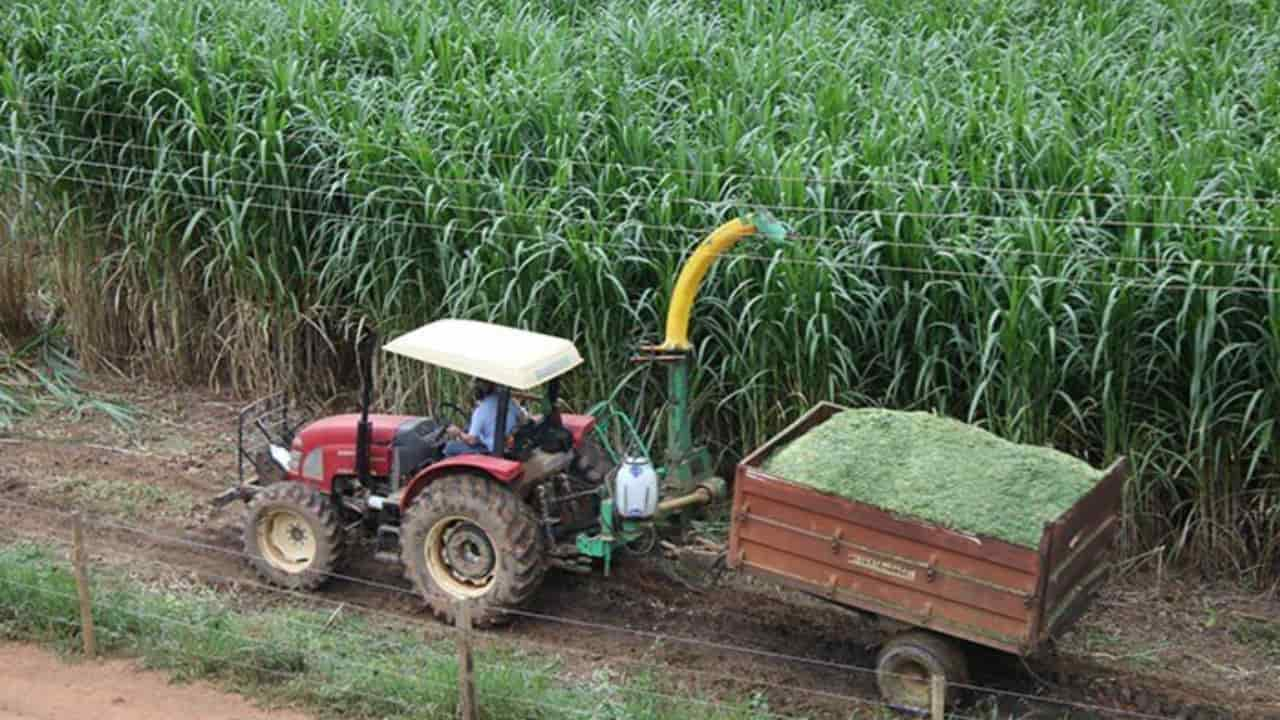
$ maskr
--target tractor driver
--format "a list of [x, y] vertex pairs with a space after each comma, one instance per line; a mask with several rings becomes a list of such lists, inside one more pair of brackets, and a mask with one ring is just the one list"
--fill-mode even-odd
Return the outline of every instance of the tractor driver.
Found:
[[[450, 425], [446, 432], [451, 439], [443, 450], [445, 458], [468, 453], [490, 453], [494, 448], [499, 399], [496, 385], [489, 381], [474, 377], [472, 384], [472, 394], [476, 405], [472, 413], [468, 430], [464, 431], [456, 425]], [[518, 423], [527, 419], [535, 419], [517, 403], [514, 398], [509, 398], [508, 413], [505, 429], [509, 433], [515, 429]]]

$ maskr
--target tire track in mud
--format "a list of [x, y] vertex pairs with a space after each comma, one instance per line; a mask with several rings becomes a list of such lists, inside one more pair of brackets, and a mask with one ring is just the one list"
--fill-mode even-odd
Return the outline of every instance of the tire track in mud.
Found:
[[[565, 675], [585, 677], [601, 666], [650, 669], [672, 687], [692, 687], [717, 700], [741, 699], [758, 690], [776, 712], [820, 718], [848, 717], [854, 703], [879, 704], [873, 673], [875, 645], [881, 638], [874, 625], [855, 613], [796, 593], [731, 575], [732, 585], [700, 594], [679, 586], [646, 558], [623, 558], [610, 577], [551, 571], [527, 611], [541, 617], [519, 617], [507, 626], [479, 632], [480, 637], [558, 654], [565, 662]], [[397, 566], [375, 560], [357, 545], [337, 576], [312, 594], [286, 593], [262, 587], [241, 553], [237, 505], [198, 522], [167, 523], [136, 530], [98, 525], [92, 531], [92, 557], [110, 562], [137, 558], [154, 561], [218, 589], [233, 589], [253, 606], [284, 604], [331, 608], [340, 602], [421, 625], [445, 627], [424, 608]], [[975, 684], [1016, 693], [1038, 694], [1036, 678], [1047, 680], [1053, 688], [1040, 699], [1094, 704], [1155, 715], [1190, 718], [1275, 718], [1275, 714], [1243, 707], [1213, 709], [1212, 695], [1196, 688], [1178, 687], [1132, 675], [1121, 676], [1080, 657], [1057, 657], [1025, 666], [1007, 655], [978, 651], [972, 658]], [[40, 538], [58, 526], [46, 512], [6, 513], [10, 533]], [[1062, 717], [1061, 708], [1003, 697], [998, 704], [1002, 717]], [[0, 485], [0, 495], [58, 514], [66, 509], [35, 499], [12, 482]], [[1105, 717], [1098, 713], [1073, 712], [1071, 718]], [[799, 663], [794, 657], [813, 659], [822, 664]], [[760, 654], [730, 650], [725, 646], [737, 646]], [[829, 665], [864, 668], [859, 673]], [[604, 629], [596, 626], [612, 626], [634, 632]], [[657, 642], [651, 633], [671, 638]]]

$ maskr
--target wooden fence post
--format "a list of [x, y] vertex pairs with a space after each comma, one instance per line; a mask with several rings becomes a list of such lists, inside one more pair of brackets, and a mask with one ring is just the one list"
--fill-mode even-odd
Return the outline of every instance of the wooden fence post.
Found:
[[456, 611], [459, 695], [458, 716], [459, 720], [477, 720], [477, 712], [475, 699], [474, 672], [471, 642], [472, 627], [471, 606], [467, 600], [458, 601]]
[[90, 591], [81, 514], [78, 512], [73, 515], [73, 546], [72, 557], [73, 571], [78, 591], [82, 630], [83, 648], [86, 656], [92, 657], [96, 656], [96, 643]]
[[931, 677], [931, 720], [945, 720], [946, 693], [947, 685], [945, 677], [940, 674], [933, 674]]

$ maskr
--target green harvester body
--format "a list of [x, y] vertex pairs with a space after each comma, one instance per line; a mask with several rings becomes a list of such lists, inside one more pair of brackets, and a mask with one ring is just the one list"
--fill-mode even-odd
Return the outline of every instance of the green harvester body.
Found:
[[[712, 456], [706, 447], [695, 443], [692, 422], [692, 373], [695, 360], [692, 346], [687, 337], [689, 313], [703, 277], [716, 258], [743, 237], [756, 234], [772, 240], [782, 240], [790, 231], [765, 212], [753, 212], [725, 223], [702, 242], [685, 264], [677, 281], [667, 319], [667, 338], [660, 346], [643, 346], [633, 359], [638, 362], [659, 363], [667, 366], [668, 417], [665, 462], [656, 468], [662, 500], [652, 518], [640, 521], [619, 518], [616, 513], [612, 487], [609, 481], [604, 482], [598, 532], [581, 532], [576, 539], [576, 546], [582, 555], [603, 560], [605, 575], [610, 574], [612, 553], [657, 532], [658, 523], [674, 521], [686, 527], [693, 509], [723, 495], [727, 483], [713, 474]], [[634, 420], [617, 406], [615, 399], [621, 386], [608, 398], [587, 411], [597, 419], [595, 433], [615, 464], [622, 462], [609, 441], [609, 432], [616, 427], [624, 434], [630, 447], [637, 448], [647, 459], [652, 456]]]

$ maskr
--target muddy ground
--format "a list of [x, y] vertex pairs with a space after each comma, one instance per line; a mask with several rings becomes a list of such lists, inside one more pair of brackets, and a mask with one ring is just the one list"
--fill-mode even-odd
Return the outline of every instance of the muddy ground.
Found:
[[[142, 555], [258, 603], [296, 603], [370, 611], [414, 622], [428, 632], [439, 624], [423, 610], [397, 567], [359, 555], [342, 570], [351, 579], [335, 580], [311, 596], [285, 595], [259, 586], [241, 558], [237, 506], [211, 515], [203, 502], [235, 482], [235, 420], [244, 399], [206, 391], [98, 380], [91, 389], [97, 396], [129, 403], [138, 413], [132, 430], [119, 429], [99, 414], [44, 410], [0, 436], [0, 497], [5, 537], [66, 537], [66, 521], [50, 511], [86, 509], [97, 522], [122, 525], [94, 529], [94, 557], [143, 570], [133, 560]], [[879, 635], [874, 624], [844, 609], [731, 574], [712, 592], [698, 593], [673, 581], [655, 557], [625, 558], [609, 577], [552, 572], [529, 612], [536, 614], [484, 635], [491, 642], [512, 642], [561, 657], [566, 677], [587, 677], [604, 666], [618, 673], [656, 672], [667, 691], [689, 688], [719, 699], [759, 693], [776, 713], [814, 717], [847, 717], [863, 703], [877, 700], [872, 668]], [[978, 653], [974, 660], [974, 684], [1038, 697], [1171, 717], [1280, 718], [1280, 602], [1274, 596], [1206, 586], [1173, 572], [1140, 566], [1114, 576], [1085, 618], [1059, 642], [1055, 653], [1025, 663], [994, 653]], [[968, 714], [1031, 716], [1047, 706], [1006, 697], [996, 701], [973, 693], [968, 700]], [[1104, 712], [1077, 710], [1073, 717], [1107, 717]]]

